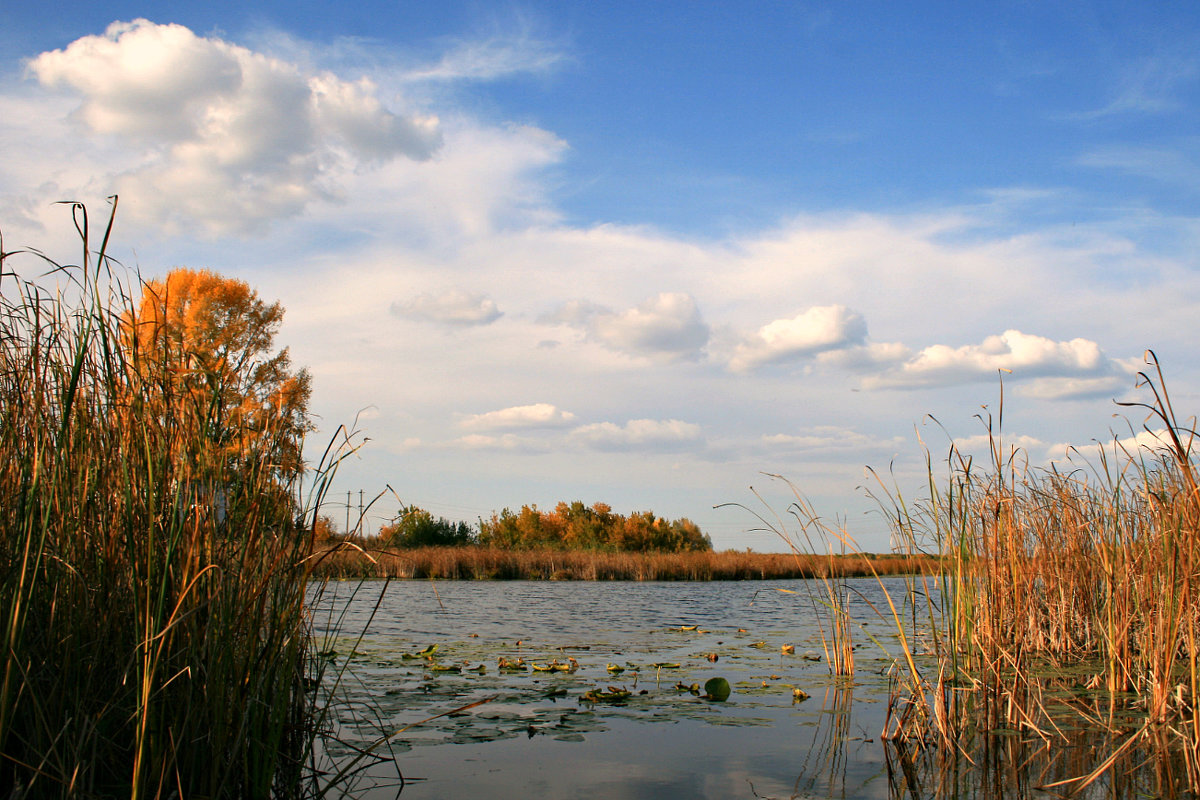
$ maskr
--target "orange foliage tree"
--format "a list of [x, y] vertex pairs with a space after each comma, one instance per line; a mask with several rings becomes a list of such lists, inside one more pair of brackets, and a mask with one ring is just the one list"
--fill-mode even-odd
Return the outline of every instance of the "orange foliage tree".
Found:
[[218, 445], [234, 475], [251, 458], [263, 462], [283, 483], [292, 480], [303, 470], [301, 451], [303, 435], [312, 428], [307, 412], [311, 389], [310, 375], [303, 369], [293, 371], [287, 349], [272, 353], [274, 338], [285, 312], [279, 303], [265, 304], [247, 283], [205, 270], [175, 268], [164, 279], [145, 281], [140, 302], [126, 312], [123, 329], [128, 358], [142, 380], [153, 382], [173, 415], [183, 406], [191, 417], [202, 421], [206, 439]]
[[658, 517], [650, 511], [635, 512], [627, 517], [613, 512], [608, 504], [596, 503], [589, 507], [577, 501], [571, 503], [559, 502], [553, 512], [540, 511], [536, 506], [523, 505], [519, 513], [506, 509], [480, 522], [479, 543], [511, 549], [552, 548], [587, 550], [648, 551], [671, 552], [712, 550], [711, 539], [693, 522], [685, 518], [671, 521]]

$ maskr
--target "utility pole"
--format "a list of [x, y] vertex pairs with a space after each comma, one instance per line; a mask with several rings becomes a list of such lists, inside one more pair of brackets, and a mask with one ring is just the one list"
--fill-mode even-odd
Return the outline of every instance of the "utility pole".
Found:
[[349, 522], [350, 518], [350, 507], [351, 493], [349, 489], [347, 492], [346, 513], [346, 520], [344, 532], [346, 536], [350, 536], [350, 526]]

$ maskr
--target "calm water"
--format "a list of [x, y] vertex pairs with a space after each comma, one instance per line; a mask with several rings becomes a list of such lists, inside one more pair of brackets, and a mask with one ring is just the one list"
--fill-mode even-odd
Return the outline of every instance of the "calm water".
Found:
[[[371, 621], [360, 641], [338, 636], [328, 643], [330, 667], [341, 671], [343, 696], [335, 721], [344, 740], [360, 744], [413, 724], [392, 740], [387, 756], [364, 774], [356, 793], [371, 798], [394, 797], [403, 777], [403, 798], [444, 798], [745, 798], [1052, 797], [1034, 788], [1060, 773], [1076, 775], [1089, 769], [1050, 751], [1049, 769], [1015, 751], [991, 748], [984, 770], [931, 766], [934, 776], [891, 769], [881, 736], [887, 705], [892, 628], [870, 609], [885, 607], [882, 592], [873, 580], [851, 581], [853, 616], [864, 624], [857, 636], [855, 680], [832, 678], [824, 659], [818, 620], [820, 585], [802, 581], [699, 583], [411, 582], [332, 585], [316, 608], [317, 630], [360, 631]], [[500, 673], [496, 660], [501, 656], [541, 664], [575, 658], [579, 666], [573, 673]], [[1153, 796], [1143, 775], [1125, 782], [1100, 780], [1088, 792], [1093, 797]], [[675, 687], [703, 683], [722, 676], [733, 686], [728, 702], [712, 702]], [[624, 704], [587, 703], [583, 693], [612, 686], [634, 693]], [[435, 672], [424, 659], [403, 657], [434, 644], [437, 664], [466, 667], [462, 672]], [[488, 702], [458, 714], [429, 718], [484, 699]], [[795, 688], [810, 696], [796, 703]], [[903, 593], [898, 579], [890, 590]]]

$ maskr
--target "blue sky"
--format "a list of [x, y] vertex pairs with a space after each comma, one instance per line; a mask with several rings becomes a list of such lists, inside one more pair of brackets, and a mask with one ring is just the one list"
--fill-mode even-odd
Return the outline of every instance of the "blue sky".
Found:
[[[1111, 401], [1135, 397], [1134, 376], [1146, 347], [1162, 356], [1179, 407], [1190, 413], [1200, 395], [1193, 332], [1198, 291], [1200, 13], [1190, 4], [1076, 3], [609, 3], [275, 4], [178, 3], [60, 4], [51, 16], [11, 3], [0, 10], [0, 225], [5, 241], [70, 254], [69, 225], [54, 200], [83, 199], [99, 211], [107, 194], [120, 193], [116, 247], [125, 262], [155, 276], [175, 265], [204, 266], [244, 279], [289, 309], [279, 341], [314, 372], [318, 441], [354, 418], [371, 442], [342, 471], [339, 491], [392, 487], [400, 500], [469, 521], [506, 506], [576, 499], [696, 519], [720, 547], [778, 549], [746, 513], [712, 506], [753, 500], [752, 484], [782, 508], [788, 495], [760, 473], [781, 473], [869, 549], [886, 549], [888, 535], [863, 494], [864, 466], [893, 471], [905, 491], [920, 484], [923, 440], [942, 459], [949, 437], [978, 448], [981, 414], [999, 400], [998, 370], [1006, 370], [1005, 434], [1039, 465], [1129, 429]], [[371, 525], [396, 510], [391, 494], [374, 509]]]

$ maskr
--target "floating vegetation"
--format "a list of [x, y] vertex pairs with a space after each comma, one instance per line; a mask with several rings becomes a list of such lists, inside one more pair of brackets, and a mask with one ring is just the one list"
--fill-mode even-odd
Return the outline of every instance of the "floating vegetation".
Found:
[[609, 686], [606, 690], [597, 689], [593, 689], [586, 692], [582, 695], [581, 700], [588, 703], [623, 703], [632, 696], [632, 692], [626, 689]]
[[727, 700], [731, 693], [731, 687], [727, 679], [720, 677], [717, 677], [707, 680], [704, 686], [705, 694], [703, 695], [704, 699], [719, 702], [723, 702]]
[[406, 660], [414, 660], [428, 658], [434, 655], [439, 647], [436, 643], [428, 646], [424, 649], [415, 653], [402, 653], [400, 657]]

